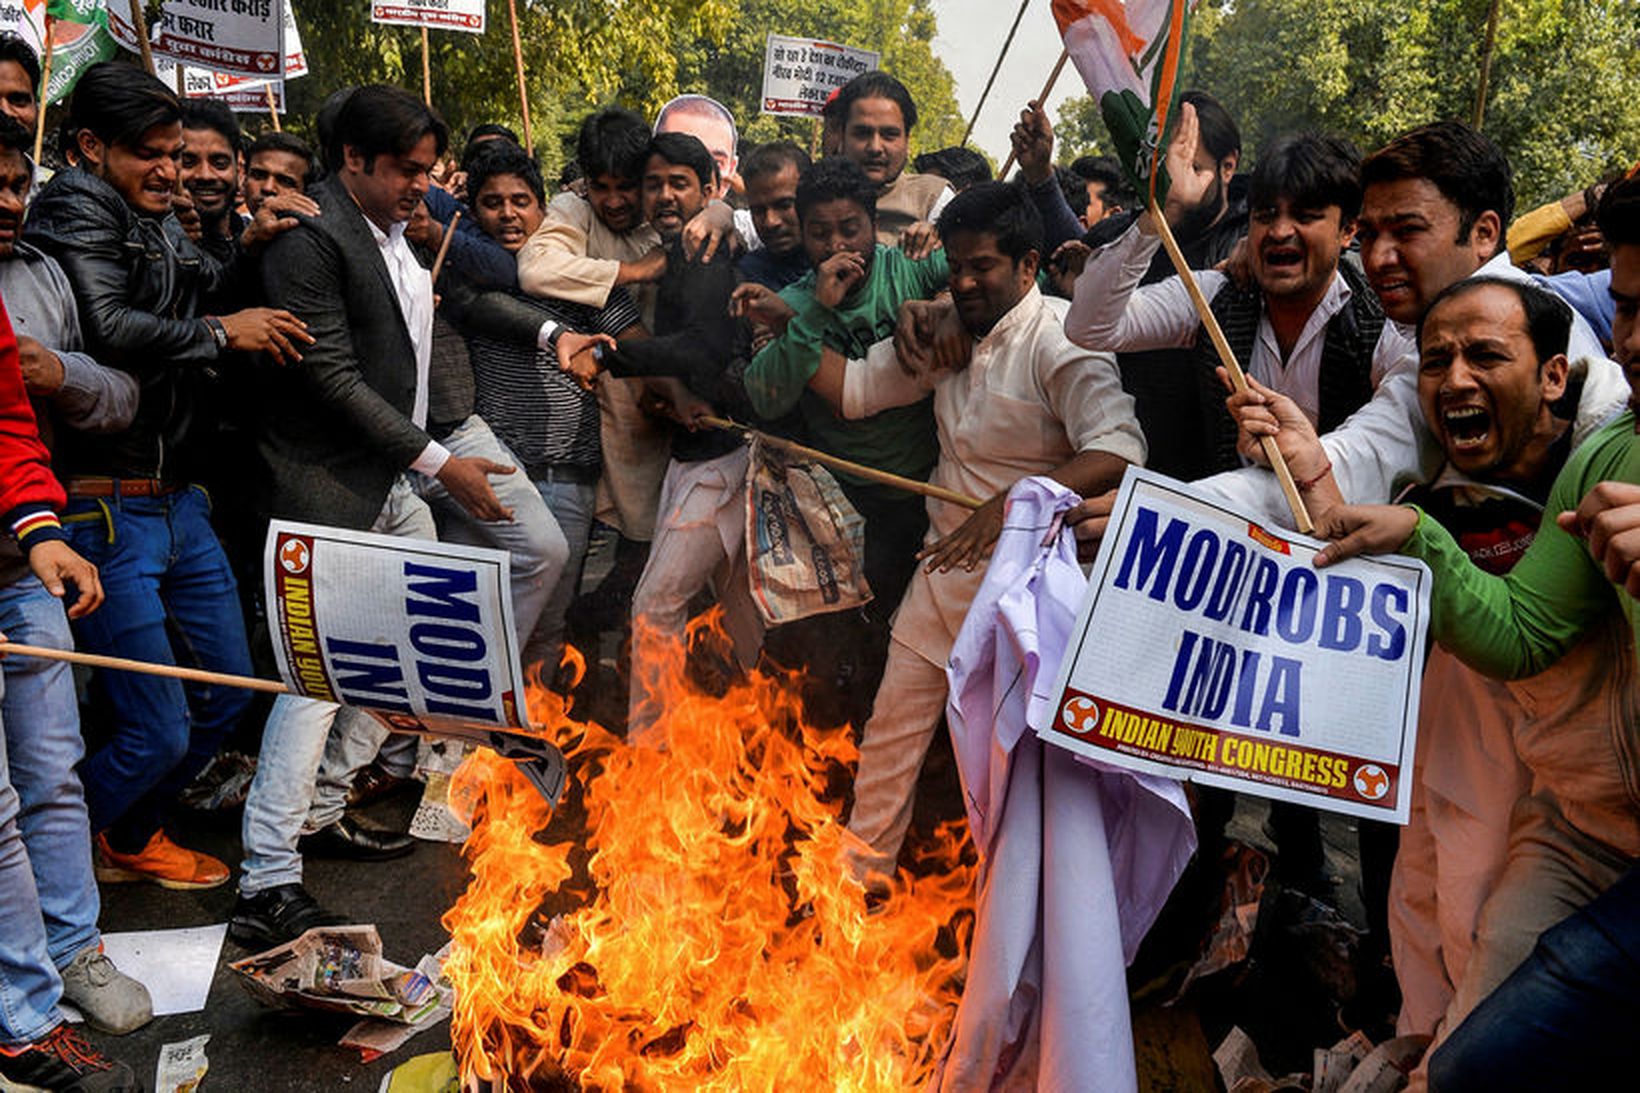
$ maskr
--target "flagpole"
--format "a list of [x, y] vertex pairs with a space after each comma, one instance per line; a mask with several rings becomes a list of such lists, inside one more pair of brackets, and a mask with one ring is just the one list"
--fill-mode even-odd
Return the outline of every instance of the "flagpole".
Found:
[[[1034, 101], [1039, 104], [1041, 109], [1046, 113], [1047, 107], [1047, 101], [1060, 74], [1068, 59], [1068, 49], [1064, 49], [1050, 74], [1042, 90]], [[1006, 181], [1007, 174], [1015, 162], [1016, 155], [1011, 147], [1009, 154], [997, 176], [999, 180]]]
[[54, 44], [55, 17], [48, 14], [45, 20], [45, 38], [43, 48], [44, 55], [42, 72], [37, 99], [37, 116], [36, 131], [33, 149], [33, 161], [37, 167], [41, 160], [47, 109], [47, 100], [51, 75]]
[[[1157, 202], [1152, 198], [1149, 204], [1149, 213], [1159, 233], [1163, 246], [1173, 263], [1221, 361], [1229, 374], [1234, 389], [1239, 393], [1248, 391], [1248, 383], [1244, 372], [1216, 319]], [[1295, 529], [1306, 535], [1314, 533], [1314, 524], [1274, 436], [1262, 436], [1260, 442], [1265, 456], [1276, 476], [1295, 521]]]
[[423, 91], [425, 104], [430, 107], [432, 105], [429, 49], [429, 29], [424, 25], [420, 29]]
[[1030, 0], [1021, 0], [1021, 4], [984, 88], [959, 144], [966, 145], [971, 135], [1016, 33]]
[[275, 132], [281, 132], [282, 130], [272, 83], [268, 81], [264, 86], [272, 125]]
[[508, 5], [516, 75], [520, 100], [524, 147], [526, 154], [533, 158], [533, 142], [524, 63], [521, 50], [521, 43], [516, 0], [508, 0]]
[[157, 75], [141, 0], [129, 0], [129, 7], [144, 66], [150, 75]]

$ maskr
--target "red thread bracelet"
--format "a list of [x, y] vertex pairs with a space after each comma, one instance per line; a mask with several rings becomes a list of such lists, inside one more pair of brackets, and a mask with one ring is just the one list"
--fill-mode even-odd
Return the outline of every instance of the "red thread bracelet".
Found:
[[1301, 492], [1309, 492], [1324, 478], [1333, 470], [1329, 459], [1320, 472], [1311, 478], [1303, 480], [1295, 480], [1295, 487]]

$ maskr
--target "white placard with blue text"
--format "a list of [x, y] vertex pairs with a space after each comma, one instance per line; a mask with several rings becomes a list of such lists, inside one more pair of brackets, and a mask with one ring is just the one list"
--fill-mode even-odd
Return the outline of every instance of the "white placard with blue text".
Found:
[[1423, 562], [1399, 556], [1360, 558], [1319, 570], [1312, 565], [1319, 540], [1266, 528], [1189, 486], [1142, 468], [1128, 468], [1058, 678], [1054, 721], [1038, 730], [1046, 741], [1113, 765], [1357, 816], [1404, 823], [1408, 815], [1431, 575]]
[[529, 725], [511, 602], [508, 554], [490, 549], [276, 520], [270, 526], [264, 560], [265, 590], [271, 635], [281, 677], [298, 694], [426, 721], [501, 728]]

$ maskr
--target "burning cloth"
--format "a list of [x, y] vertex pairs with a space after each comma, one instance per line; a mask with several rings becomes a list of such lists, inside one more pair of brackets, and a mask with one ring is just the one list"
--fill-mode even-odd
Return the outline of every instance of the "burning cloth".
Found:
[[937, 1085], [940, 1090], [1026, 1089], [1129, 1090], [1138, 1088], [1124, 971], [1195, 848], [1194, 828], [1182, 785], [1173, 779], [1124, 772], [1045, 744], [1031, 731], [1054, 711], [1053, 682], [1086, 588], [1071, 533], [1061, 528], [1063, 513], [1080, 499], [1051, 479], [1024, 478], [1010, 493], [1007, 523], [950, 658], [948, 720], [962, 780], [971, 832], [980, 853], [976, 923], [967, 981]]

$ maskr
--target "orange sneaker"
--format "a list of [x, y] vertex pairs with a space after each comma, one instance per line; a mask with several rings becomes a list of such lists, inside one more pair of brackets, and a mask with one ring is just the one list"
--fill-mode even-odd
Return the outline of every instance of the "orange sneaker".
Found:
[[132, 855], [112, 850], [103, 832], [95, 837], [95, 876], [98, 881], [109, 883], [148, 881], [169, 889], [189, 890], [214, 888], [226, 882], [231, 874], [228, 867], [215, 857], [185, 848], [175, 843], [162, 831], [157, 831], [142, 850]]

